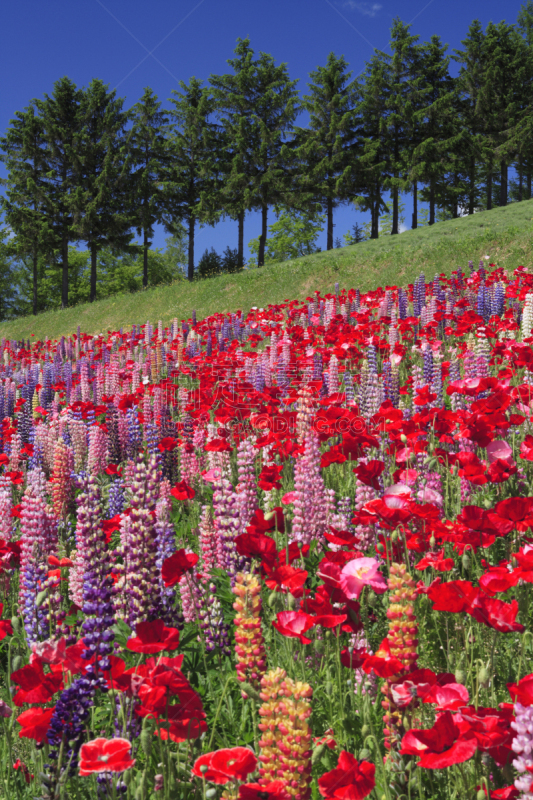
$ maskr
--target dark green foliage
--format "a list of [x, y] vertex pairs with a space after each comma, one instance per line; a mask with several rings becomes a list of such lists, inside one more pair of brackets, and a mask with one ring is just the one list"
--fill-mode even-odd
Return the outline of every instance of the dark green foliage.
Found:
[[213, 248], [205, 250], [198, 264], [197, 271], [199, 278], [207, 278], [219, 274], [221, 270], [222, 261], [220, 255], [219, 256]]
[[227, 246], [224, 251], [221, 261], [221, 271], [225, 273], [234, 273], [240, 271], [242, 268], [240, 261], [239, 253], [237, 248], [233, 249]]
[[192, 282], [194, 275], [194, 244], [196, 224], [198, 220], [209, 220], [209, 204], [207, 200], [214, 192], [218, 172], [217, 153], [220, 147], [220, 142], [215, 129], [209, 120], [215, 106], [209, 89], [202, 87], [202, 82], [193, 77], [188, 84], [180, 81], [181, 92], [173, 91], [171, 114], [172, 127], [167, 142], [167, 151], [169, 155], [168, 182], [165, 198], [165, 213], [164, 218], [167, 229], [173, 231], [177, 220], [184, 220], [188, 229], [188, 279]]

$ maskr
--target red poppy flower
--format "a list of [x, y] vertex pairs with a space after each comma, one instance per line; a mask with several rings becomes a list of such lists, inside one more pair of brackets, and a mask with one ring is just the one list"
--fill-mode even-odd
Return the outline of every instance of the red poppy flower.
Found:
[[13, 485], [21, 485], [24, 481], [24, 477], [22, 471], [11, 471], [5, 473], [5, 477], [9, 479]]
[[281, 482], [280, 478], [283, 467], [282, 465], [265, 465], [260, 474], [258, 482], [258, 486], [265, 491], [270, 491], [281, 488]]
[[509, 604], [495, 598], [490, 597], [479, 591], [471, 601], [467, 612], [478, 621], [502, 633], [517, 632], [523, 632], [526, 628], [521, 624], [515, 621], [519, 609], [517, 600], [514, 600]]
[[462, 726], [464, 730], [455, 722], [452, 713], [447, 711], [438, 716], [434, 726], [430, 729], [412, 729], [403, 736], [400, 753], [404, 755], [413, 755], [420, 756], [419, 767], [431, 769], [442, 769], [466, 761], [472, 757], [477, 749], [477, 740], [472, 730], [467, 726]]
[[285, 789], [286, 785], [285, 781], [280, 780], [271, 782], [267, 784], [259, 784], [255, 783], [243, 784], [239, 787], [239, 791], [238, 800], [289, 800], [290, 796]]
[[193, 775], [203, 778], [208, 781], [223, 785], [231, 781], [242, 781], [257, 768], [257, 758], [250, 749], [243, 747], [233, 747], [216, 751], [202, 755], [196, 761], [191, 771]]
[[353, 471], [362, 483], [375, 489], [379, 489], [380, 485], [379, 482], [379, 478], [383, 472], [384, 468], [384, 462], [379, 460], [374, 459], [365, 464], [363, 462], [356, 468]]
[[190, 486], [189, 486], [185, 480], [183, 480], [176, 484], [171, 490], [170, 494], [177, 500], [182, 501], [192, 499], [195, 497], [195, 490]]
[[158, 444], [158, 449], [162, 452], [169, 452], [173, 451], [176, 447], [178, 443], [177, 439], [173, 437], [165, 437], [160, 440]]
[[171, 556], [163, 561], [162, 568], [162, 576], [165, 587], [171, 587], [178, 583], [182, 576], [194, 567], [198, 563], [199, 556], [194, 553], [187, 553], [183, 548], [178, 550]]
[[273, 566], [277, 559], [277, 552], [275, 540], [263, 533], [244, 533], [236, 537], [235, 542], [236, 548], [238, 553], [249, 558], [259, 558], [265, 566]]
[[452, 570], [454, 566], [454, 560], [451, 558], [444, 558], [444, 549], [436, 553], [429, 553], [416, 564], [414, 568], [421, 570], [431, 567], [435, 570], [445, 572]]
[[117, 466], [116, 464], [108, 464], [106, 468], [104, 470], [105, 474], [109, 475], [110, 476], [115, 476], [115, 475], [120, 477], [122, 474], [122, 469]]
[[109, 544], [112, 534], [120, 529], [121, 515], [117, 514], [108, 520], [102, 521], [102, 528], [105, 535], [107, 543]]
[[169, 739], [177, 743], [196, 739], [207, 731], [206, 717], [201, 700], [196, 692], [192, 690], [185, 693], [180, 691], [179, 704], [166, 706], [164, 719], [159, 719], [159, 728], [156, 734], [163, 740]]
[[7, 465], [9, 462], [9, 457], [7, 454], [3, 453], [1, 453], [0, 456], [0, 466], [3, 465]]
[[179, 644], [179, 631], [175, 628], [167, 628], [164, 624], [162, 620], [156, 620], [152, 622], [142, 622], [137, 624], [136, 631], [136, 636], [129, 639], [127, 643], [128, 649], [134, 652], [149, 654], [157, 653], [167, 650], [173, 650], [177, 648]]
[[298, 638], [302, 644], [310, 644], [311, 640], [302, 635], [309, 630], [315, 625], [315, 621], [311, 615], [297, 611], [284, 611], [277, 614], [277, 621], [272, 623], [279, 633], [290, 638]]
[[12, 673], [11, 677], [11, 681], [19, 686], [20, 688], [13, 698], [15, 705], [20, 706], [26, 703], [43, 703], [48, 702], [51, 698], [62, 686], [62, 676], [51, 673], [45, 674], [43, 668], [42, 660], [38, 658], [32, 658], [32, 663], [27, 665]]
[[13, 630], [12, 625], [10, 620], [0, 620], [0, 642], [7, 636], [13, 634]]
[[318, 787], [321, 795], [329, 800], [362, 800], [372, 792], [375, 786], [375, 765], [365, 761], [358, 762], [354, 756], [343, 750], [339, 756], [337, 767], [318, 778]]
[[465, 612], [469, 608], [471, 599], [477, 591], [470, 581], [457, 580], [432, 586], [427, 593], [428, 597], [433, 601], [433, 610], [457, 613]]
[[295, 568], [289, 565], [283, 565], [269, 572], [265, 582], [268, 588], [275, 590], [277, 586], [283, 587], [293, 594], [297, 597], [301, 596], [303, 587], [308, 575], [308, 571]]
[[520, 457], [525, 460], [533, 461], [533, 435], [527, 435], [521, 445], [520, 450]]
[[491, 483], [502, 483], [509, 479], [513, 475], [517, 473], [517, 467], [515, 463], [508, 460], [505, 460], [498, 458], [489, 467], [487, 474]]
[[47, 732], [55, 707], [45, 709], [37, 708], [31, 708], [24, 712], [17, 718], [17, 722], [23, 727], [19, 732], [19, 738], [25, 738], [32, 739], [39, 744], [46, 741]]
[[82, 745], [80, 752], [79, 769], [79, 776], [85, 776], [102, 772], [122, 772], [134, 766], [136, 760], [131, 758], [131, 744], [128, 740], [120, 738], [109, 739], [98, 738]]
[[511, 696], [515, 702], [517, 701], [525, 706], [529, 706], [533, 705], [533, 674], [530, 674], [521, 679], [518, 684], [507, 684], [507, 687]]
[[229, 452], [233, 449], [228, 443], [228, 442], [222, 439], [213, 439], [205, 445], [204, 450], [207, 452]]
[[368, 655], [365, 659], [362, 666], [363, 671], [368, 674], [372, 672], [379, 677], [383, 678], [387, 678], [397, 674], [403, 671], [404, 667], [401, 661], [391, 655], [389, 640], [386, 637], [382, 642], [377, 652], [373, 655]]

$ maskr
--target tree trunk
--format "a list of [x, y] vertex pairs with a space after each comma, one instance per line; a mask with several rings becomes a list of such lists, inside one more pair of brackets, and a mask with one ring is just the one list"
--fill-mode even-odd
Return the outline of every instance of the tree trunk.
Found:
[[532, 191], [532, 174], [530, 169], [528, 169], [527, 174], [527, 199], [531, 199]]
[[492, 210], [492, 164], [487, 177], [487, 185], [486, 189], [487, 193], [487, 210]]
[[393, 188], [393, 211], [392, 226], [391, 235], [398, 234], [399, 232], [398, 228], [399, 206], [399, 193], [397, 188]]
[[414, 181], [413, 186], [413, 202], [412, 225], [412, 229], [416, 229], [418, 226], [418, 192], [417, 181]]
[[472, 156], [470, 166], [470, 184], [469, 199], [468, 214], [470, 215], [474, 214], [475, 208], [475, 158]]
[[244, 242], [243, 244], [244, 236], [244, 218], [245, 214], [242, 210], [238, 215], [238, 267], [242, 268], [244, 264]]
[[188, 244], [188, 279], [191, 283], [194, 278], [194, 250], [195, 228], [195, 224], [196, 218], [192, 213], [189, 217]]
[[334, 245], [333, 236], [333, 201], [331, 197], [328, 197], [327, 202], [327, 251], [332, 250]]
[[520, 203], [523, 199], [523, 174], [522, 163], [522, 159], [520, 156], [519, 161], [518, 169], [519, 181], [519, 185], [518, 189], [519, 195], [519, 201]]
[[500, 166], [500, 206], [506, 206], [508, 199], [508, 167], [505, 161], [503, 159]]
[[34, 248], [33, 253], [33, 265], [32, 276], [33, 288], [32, 307], [33, 315], [37, 315], [38, 305], [37, 289], [38, 285], [38, 274], [37, 272], [38, 256], [36, 248]]
[[62, 245], [62, 308], [64, 309], [68, 307], [68, 293], [69, 289], [68, 272], [68, 237], [63, 236]]
[[379, 239], [379, 201], [375, 201], [372, 205], [371, 210], [371, 239]]
[[96, 243], [92, 242], [90, 243], [91, 261], [90, 288], [90, 303], [94, 302], [96, 299], [97, 266], [97, 248]]
[[267, 228], [268, 210], [268, 206], [263, 203], [262, 208], [262, 230], [259, 238], [258, 267], [264, 266], [265, 249], [267, 236]]
[[148, 232], [145, 227], [143, 230], [143, 288], [147, 288], [148, 282], [148, 243], [149, 245], [148, 236]]
[[430, 186], [429, 215], [429, 219], [428, 224], [431, 225], [435, 224], [435, 188], [434, 181], [431, 179]]

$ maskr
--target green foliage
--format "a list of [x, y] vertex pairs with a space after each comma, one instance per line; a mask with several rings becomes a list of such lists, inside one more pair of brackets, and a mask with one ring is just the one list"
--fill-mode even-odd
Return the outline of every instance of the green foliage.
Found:
[[207, 278], [219, 274], [221, 270], [221, 259], [214, 249], [215, 248], [208, 249], [206, 248], [198, 264], [197, 271], [199, 278]]
[[344, 246], [350, 246], [365, 241], [369, 238], [368, 225], [366, 231], [364, 226], [359, 225], [359, 223], [355, 223], [352, 229], [343, 235]]
[[[278, 216], [277, 221], [269, 226], [269, 235], [265, 257], [265, 263], [284, 261], [318, 252], [316, 242], [323, 227], [325, 216], [320, 214], [316, 211], [297, 211], [293, 209], [277, 207], [275, 212]], [[249, 242], [249, 248], [253, 256], [248, 263], [249, 266], [256, 265], [260, 246], [259, 237]]]

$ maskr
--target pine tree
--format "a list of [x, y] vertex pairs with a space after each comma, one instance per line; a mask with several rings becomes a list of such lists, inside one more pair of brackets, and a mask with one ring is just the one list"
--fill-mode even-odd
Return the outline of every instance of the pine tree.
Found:
[[167, 228], [171, 231], [176, 220], [181, 219], [186, 222], [188, 229], [188, 278], [191, 282], [194, 277], [194, 247], [196, 223], [209, 214], [210, 203], [209, 196], [214, 193], [219, 167], [217, 163], [218, 142], [216, 132], [211, 120], [214, 108], [214, 102], [210, 90], [202, 87], [202, 81], [192, 77], [188, 85], [180, 81], [181, 92], [173, 91], [170, 114], [172, 125], [168, 141], [169, 154], [171, 159], [164, 220]]
[[526, 0], [521, 7], [517, 18], [518, 28], [530, 48], [533, 47], [533, 0]]
[[333, 211], [341, 203], [347, 201], [353, 180], [354, 171], [356, 132], [354, 126], [355, 88], [344, 57], [330, 53], [325, 67], [319, 67], [310, 74], [310, 94], [304, 96], [302, 106], [310, 115], [309, 127], [296, 129], [298, 152], [304, 178], [301, 185], [312, 201], [316, 201], [326, 210], [327, 228], [327, 250], [333, 249]]
[[219, 134], [223, 142], [223, 148], [220, 153], [220, 162], [223, 179], [220, 189], [212, 198], [211, 211], [215, 215], [217, 208], [238, 221], [238, 261], [241, 268], [244, 264], [244, 221], [246, 212], [251, 209], [246, 204], [245, 192], [249, 189], [251, 176], [249, 167], [250, 145], [253, 123], [250, 114], [250, 99], [253, 89], [255, 73], [254, 51], [250, 48], [249, 39], [244, 40], [238, 39], [234, 58], [227, 60], [234, 72], [221, 75], [210, 75], [210, 82], [215, 102], [215, 109], [220, 125]]
[[387, 98], [387, 112], [386, 121], [389, 137], [389, 172], [384, 185], [390, 190], [392, 197], [392, 235], [399, 233], [399, 193], [409, 188], [407, 166], [409, 159], [410, 129], [412, 125], [413, 111], [412, 103], [415, 89], [414, 80], [417, 36], [410, 34], [410, 27], [396, 17], [392, 24], [390, 45], [392, 52], [390, 63], [390, 74], [391, 82]]
[[77, 197], [80, 191], [81, 121], [80, 108], [82, 93], [69, 78], [65, 77], [55, 83], [52, 95], [45, 95], [43, 100], [36, 100], [35, 103], [41, 120], [44, 145], [44, 168], [46, 175], [46, 206], [47, 226], [53, 233], [54, 239], [61, 256], [61, 304], [63, 309], [68, 306], [69, 294], [69, 244], [76, 240], [75, 211]]
[[[239, 39], [235, 50], [236, 58], [229, 61], [234, 70], [234, 76], [210, 76], [219, 107], [227, 110], [230, 114], [222, 121], [231, 144], [231, 167], [227, 179], [227, 191], [230, 197], [241, 193], [240, 209], [245, 210], [254, 208], [261, 211], [261, 234], [259, 238], [258, 267], [264, 265], [269, 206], [288, 201], [295, 183], [291, 167], [293, 160], [287, 139], [298, 110], [296, 80], [290, 80], [286, 64], [276, 65], [272, 56], [263, 52], [255, 59], [248, 39]], [[235, 208], [230, 201], [229, 209]]]
[[[437, 194], [437, 182], [442, 180], [451, 167], [451, 151], [458, 146], [457, 137], [460, 133], [457, 123], [455, 83], [449, 72], [449, 58], [445, 55], [447, 46], [442, 44], [440, 37], [433, 35], [429, 41], [421, 46], [418, 70], [423, 77], [424, 91], [421, 104], [414, 114], [418, 132], [418, 139], [414, 144], [411, 174], [413, 181], [420, 181], [427, 186], [421, 193], [421, 198], [429, 203], [428, 225], [434, 225]], [[418, 221], [413, 212], [413, 227], [417, 227]]]
[[154, 225], [162, 221], [165, 210], [165, 189], [170, 158], [165, 134], [168, 121], [165, 113], [160, 110], [161, 104], [149, 86], [131, 112], [132, 126], [126, 138], [126, 162], [130, 177], [128, 184], [126, 209], [134, 214], [135, 224], [138, 233], [142, 238], [143, 268], [143, 287], [148, 286], [148, 253], [154, 233]]
[[469, 214], [473, 214], [479, 202], [481, 193], [479, 182], [478, 167], [483, 158], [485, 135], [485, 122], [482, 110], [481, 97], [485, 83], [486, 65], [486, 57], [485, 36], [479, 20], [474, 20], [469, 27], [466, 39], [462, 41], [463, 49], [454, 51], [453, 59], [461, 65], [457, 82], [457, 100], [458, 121], [462, 130], [462, 136], [453, 150], [453, 156], [456, 164], [460, 165], [465, 181], [466, 204]]
[[[489, 22], [485, 34], [485, 72], [480, 94], [480, 106], [486, 122], [486, 155], [488, 174], [492, 170], [496, 160], [500, 162], [500, 182], [499, 205], [506, 205], [508, 197], [508, 157], [504, 154], [509, 132], [519, 121], [520, 97], [528, 82], [527, 67], [526, 44], [514, 26], [501, 22], [496, 24]], [[487, 188], [487, 208], [492, 205], [491, 180]]]
[[387, 104], [387, 96], [390, 84], [389, 59], [385, 54], [376, 52], [368, 64], [361, 80], [357, 80], [357, 122], [360, 134], [360, 153], [357, 163], [354, 190], [356, 194], [354, 202], [361, 211], [369, 210], [371, 214], [370, 239], [379, 238], [379, 216], [382, 211], [389, 211], [384, 199], [384, 185], [388, 175], [387, 155], [389, 139], [385, 117]]
[[7, 190], [2, 200], [2, 205], [8, 225], [15, 234], [14, 245], [18, 257], [30, 266], [31, 274], [32, 311], [34, 315], [38, 313], [38, 267], [40, 254], [44, 252], [53, 239], [53, 234], [50, 228], [46, 202], [47, 192], [43, 126], [33, 103], [22, 112], [17, 112], [0, 144], [3, 154], [0, 158], [5, 164], [8, 171], [8, 178], [2, 181]]
[[80, 144], [81, 152], [80, 177], [81, 189], [77, 196], [80, 205], [76, 208], [76, 227], [79, 238], [87, 241], [91, 260], [89, 301], [93, 302], [96, 298], [97, 276], [97, 253], [102, 247], [107, 246], [123, 251], [129, 246], [132, 236], [131, 232], [133, 217], [126, 207], [126, 185], [124, 142], [124, 133], [127, 117], [123, 109], [123, 99], [117, 99], [114, 91], [110, 93], [101, 80], [93, 80], [83, 94], [80, 111], [83, 126]]

